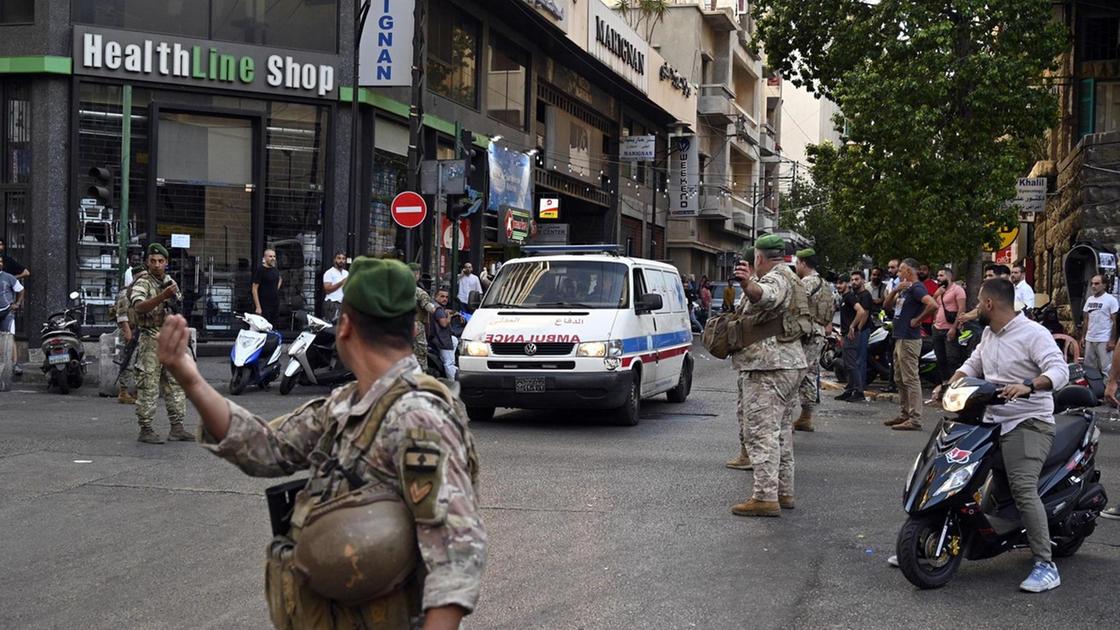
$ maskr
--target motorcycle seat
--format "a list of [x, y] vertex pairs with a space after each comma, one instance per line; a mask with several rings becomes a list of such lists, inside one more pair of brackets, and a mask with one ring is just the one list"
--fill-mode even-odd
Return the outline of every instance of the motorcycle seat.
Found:
[[1087, 419], [1080, 415], [1055, 415], [1055, 433], [1050, 452], [1042, 469], [1046, 470], [1064, 464], [1074, 453], [1080, 444], [1088, 425]]

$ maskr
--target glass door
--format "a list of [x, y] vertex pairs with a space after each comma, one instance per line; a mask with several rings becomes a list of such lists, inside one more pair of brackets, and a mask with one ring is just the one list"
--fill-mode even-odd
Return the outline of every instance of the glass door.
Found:
[[171, 112], [160, 112], [158, 121], [156, 234], [159, 241], [170, 246], [169, 272], [181, 288], [183, 295], [183, 314], [202, 336], [231, 336], [239, 330], [234, 315], [252, 310], [250, 279], [255, 256], [252, 239], [252, 212], [254, 196], [254, 131], [252, 119]]

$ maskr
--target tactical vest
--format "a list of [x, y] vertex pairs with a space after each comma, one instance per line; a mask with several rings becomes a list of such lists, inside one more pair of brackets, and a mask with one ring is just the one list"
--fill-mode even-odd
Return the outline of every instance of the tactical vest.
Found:
[[825, 280], [817, 274], [817, 286], [808, 292], [809, 309], [813, 320], [818, 325], [823, 327], [829, 325], [832, 321], [835, 305], [833, 300], [831, 291], [827, 288]]
[[784, 342], [798, 341], [813, 334], [813, 320], [809, 305], [808, 293], [796, 273], [783, 263], [776, 268], [791, 283], [791, 292], [788, 307], [782, 314], [782, 332], [777, 335], [779, 341]]
[[[311, 456], [313, 475], [295, 497], [289, 536], [277, 536], [270, 544], [266, 575], [266, 591], [272, 623], [279, 629], [410, 628], [410, 620], [421, 613], [425, 569], [415, 539], [415, 515], [420, 508], [394, 492], [375, 470], [370, 473], [385, 484], [374, 484], [353, 473], [357, 460], [370, 450], [388, 411], [404, 395], [413, 391], [427, 392], [443, 400], [453, 411], [453, 418], [463, 438], [471, 481], [477, 486], [478, 458], [470, 432], [466, 429], [466, 408], [440, 381], [427, 375], [403, 374], [371, 408], [345, 462], [330, 454], [343, 427], [337, 423], [321, 437]], [[437, 501], [438, 491], [432, 490], [424, 500]]]
[[701, 341], [712, 356], [722, 359], [728, 358], [733, 353], [775, 335], [782, 342], [795, 341], [812, 334], [812, 323], [809, 314], [807, 294], [799, 279], [785, 264], [777, 266], [777, 273], [782, 274], [791, 285], [790, 303], [785, 310], [749, 310], [749, 300], [744, 299], [734, 312], [708, 318], [701, 336]]

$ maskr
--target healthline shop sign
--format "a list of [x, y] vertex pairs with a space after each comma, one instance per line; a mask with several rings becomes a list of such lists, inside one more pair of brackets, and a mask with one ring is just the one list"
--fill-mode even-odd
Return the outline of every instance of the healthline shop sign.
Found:
[[259, 46], [183, 38], [171, 38], [129, 31], [84, 27], [75, 25], [73, 47], [75, 74], [121, 78], [130, 77], [140, 80], [180, 85], [318, 98], [332, 98], [336, 96], [335, 56], [301, 51], [280, 51]]

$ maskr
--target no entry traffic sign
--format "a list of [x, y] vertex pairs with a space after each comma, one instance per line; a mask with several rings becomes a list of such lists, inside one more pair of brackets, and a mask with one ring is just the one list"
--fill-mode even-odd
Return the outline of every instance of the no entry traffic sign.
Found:
[[407, 191], [398, 194], [391, 203], [391, 215], [393, 219], [399, 226], [409, 229], [419, 226], [425, 219], [427, 215], [427, 205], [423, 198], [415, 192]]

